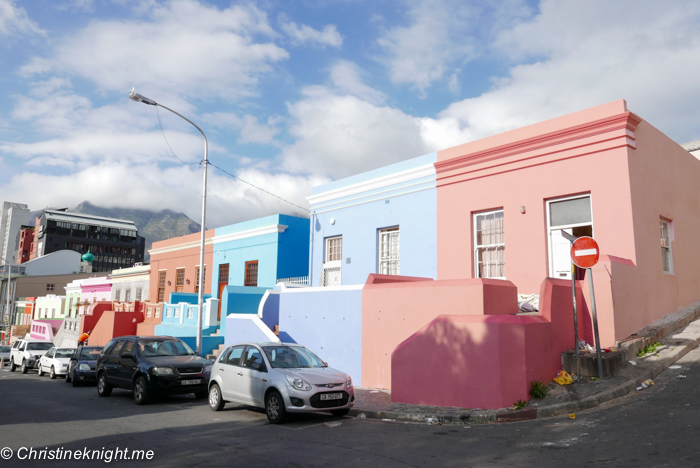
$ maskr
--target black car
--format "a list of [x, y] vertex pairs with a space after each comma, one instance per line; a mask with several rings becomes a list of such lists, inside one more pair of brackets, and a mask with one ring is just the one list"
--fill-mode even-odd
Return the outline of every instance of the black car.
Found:
[[180, 339], [166, 336], [145, 337], [141, 336], [124, 336], [112, 339], [104, 348], [97, 360], [96, 370], [98, 394], [102, 397], [108, 397], [115, 387], [133, 390], [135, 402], [140, 405], [148, 403], [153, 396], [159, 394], [183, 394], [194, 393], [195, 397], [202, 399], [208, 396], [207, 388], [212, 366], [211, 362], [196, 355], [188, 345]]
[[98, 346], [84, 346], [77, 348], [70, 360], [66, 374], [65, 379], [69, 384], [71, 381], [75, 388], [84, 382], [94, 382], [96, 379], [96, 373], [95, 371], [97, 358], [101, 353], [103, 348]]

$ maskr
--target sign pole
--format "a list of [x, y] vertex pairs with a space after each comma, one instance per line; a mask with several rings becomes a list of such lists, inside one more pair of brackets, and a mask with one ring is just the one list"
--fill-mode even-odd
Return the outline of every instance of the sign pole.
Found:
[[592, 269], [588, 267], [589, 279], [589, 285], [591, 298], [592, 308], [592, 314], [594, 330], [594, 335], [595, 339], [597, 360], [599, 379], [603, 380], [603, 371], [601, 349], [600, 345], [598, 325], [594, 292], [593, 280], [592, 273]]
[[571, 273], [572, 283], [573, 311], [574, 317], [575, 350], [576, 368], [577, 382], [581, 383], [580, 365], [579, 338], [578, 328], [577, 311], [576, 291], [575, 284], [575, 267], [572, 261]]
[[[577, 382], [581, 382], [580, 368], [581, 368], [580, 364], [579, 339], [578, 327], [576, 294], [575, 281], [575, 270], [574, 266], [575, 264], [572, 259], [571, 272], [572, 288], [573, 310], [575, 345], [574, 344], [576, 367], [576, 372]], [[573, 244], [577, 238], [574, 236], [569, 234], [563, 229], [561, 229], [561, 235]]]

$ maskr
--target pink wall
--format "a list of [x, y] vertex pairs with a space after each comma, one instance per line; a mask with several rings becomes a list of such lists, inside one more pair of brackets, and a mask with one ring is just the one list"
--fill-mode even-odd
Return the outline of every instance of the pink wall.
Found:
[[[474, 278], [472, 217], [474, 213], [494, 209], [504, 209], [506, 277], [516, 285], [520, 293], [536, 293], [542, 280], [549, 275], [548, 236], [546, 217], [546, 200], [580, 194], [591, 194], [594, 236], [601, 247], [601, 253], [635, 260], [636, 252], [628, 167], [628, 150], [635, 145], [633, 130], [639, 119], [627, 111], [625, 102], [622, 100], [439, 152], [437, 168], [438, 279]], [[525, 206], [526, 212], [520, 213], [520, 206]]]
[[135, 335], [138, 323], [143, 321], [143, 314], [140, 312], [125, 312], [105, 311], [101, 316], [95, 327], [89, 339], [89, 345], [103, 346], [107, 344], [112, 338], [127, 335]]
[[[391, 389], [393, 402], [474, 408], [500, 408], [510, 406], [519, 399], [527, 400], [531, 380], [539, 379], [546, 383], [561, 369], [561, 352], [572, 347], [574, 340], [571, 283], [564, 280], [546, 279], [541, 286], [541, 312], [539, 316], [487, 315], [441, 315], [397, 346], [392, 355]], [[591, 331], [585, 310], [579, 313], [582, 339], [589, 338]], [[576, 294], [580, 304], [582, 296], [579, 288]], [[510, 287], [504, 282], [507, 294]]]
[[[57, 320], [44, 319], [40, 320], [32, 320], [30, 327], [30, 338], [40, 340], [53, 341], [55, 335], [63, 323], [63, 320]], [[56, 332], [53, 332], [55, 328]]]
[[429, 279], [406, 281], [406, 277], [393, 277], [398, 282], [386, 283], [391, 277], [380, 275], [370, 275], [362, 293], [362, 386], [377, 388], [391, 388], [391, 354], [396, 347], [419, 329], [441, 314], [468, 315], [482, 315], [486, 313], [493, 315], [513, 314], [517, 312], [517, 294], [515, 286], [508, 281], [479, 279], [436, 281]]

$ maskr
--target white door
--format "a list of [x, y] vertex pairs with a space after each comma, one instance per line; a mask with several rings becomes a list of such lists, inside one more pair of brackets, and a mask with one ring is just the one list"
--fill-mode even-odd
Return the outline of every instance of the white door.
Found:
[[[563, 279], [571, 279], [571, 273], [572, 267], [570, 253], [571, 243], [568, 239], [564, 238], [559, 229], [550, 230], [551, 260], [551, 271], [550, 276], [554, 278]], [[564, 229], [569, 234], [573, 233], [571, 229]]]

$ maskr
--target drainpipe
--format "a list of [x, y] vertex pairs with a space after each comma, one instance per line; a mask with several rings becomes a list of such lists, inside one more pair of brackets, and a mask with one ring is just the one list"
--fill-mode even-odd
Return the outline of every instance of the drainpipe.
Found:
[[308, 270], [309, 280], [309, 287], [313, 286], [312, 281], [313, 275], [312, 277], [313, 271], [313, 250], [314, 230], [315, 226], [314, 225], [314, 218], [316, 214], [313, 210], [310, 217], [310, 239], [309, 262], [309, 266]]

